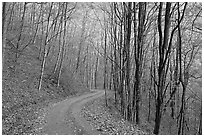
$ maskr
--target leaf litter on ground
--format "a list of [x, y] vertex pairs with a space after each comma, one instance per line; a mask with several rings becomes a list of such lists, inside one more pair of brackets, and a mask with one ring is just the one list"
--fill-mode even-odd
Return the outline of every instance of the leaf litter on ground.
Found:
[[91, 125], [102, 135], [148, 135], [149, 133], [140, 129], [137, 125], [132, 124], [129, 122], [123, 119], [119, 112], [114, 108], [114, 104], [110, 104], [113, 102], [109, 102], [108, 107], [105, 106], [105, 103], [104, 96], [87, 103], [86, 103], [82, 110], [82, 112], [81, 114], [87, 121]]

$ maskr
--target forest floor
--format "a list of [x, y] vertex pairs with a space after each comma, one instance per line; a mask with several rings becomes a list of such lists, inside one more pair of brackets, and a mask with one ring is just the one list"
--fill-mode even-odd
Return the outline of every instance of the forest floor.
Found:
[[91, 125], [102, 135], [150, 135], [151, 133], [142, 129], [137, 125], [135, 125], [131, 123], [124, 119], [118, 110], [115, 106], [113, 99], [113, 94], [111, 91], [107, 91], [109, 92], [107, 97], [108, 103], [108, 107], [106, 107], [105, 101], [105, 97], [104, 95], [89, 102], [85, 104], [82, 110], [82, 115], [88, 122]]

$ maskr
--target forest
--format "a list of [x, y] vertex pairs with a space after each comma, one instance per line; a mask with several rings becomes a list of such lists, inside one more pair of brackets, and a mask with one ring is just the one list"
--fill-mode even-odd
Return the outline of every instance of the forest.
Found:
[[[149, 127], [149, 131], [153, 134], [182, 135], [202, 135], [202, 129], [202, 14], [202, 3], [196, 2], [2, 2], [2, 134], [35, 134], [34, 127], [38, 125], [37, 118], [43, 107], [53, 102], [57, 102], [67, 97], [90, 92], [90, 89], [103, 89], [105, 92], [104, 101], [108, 108], [110, 97], [114, 102], [114, 104], [124, 119], [136, 125], [145, 125]], [[110, 90], [113, 94], [108, 96]]]

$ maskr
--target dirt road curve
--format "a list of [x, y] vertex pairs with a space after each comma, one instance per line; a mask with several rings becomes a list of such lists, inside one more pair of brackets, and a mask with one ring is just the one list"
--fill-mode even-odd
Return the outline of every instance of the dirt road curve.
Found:
[[54, 105], [49, 111], [48, 115], [45, 118], [47, 122], [43, 130], [44, 130], [44, 133], [42, 134], [55, 135], [70, 135], [77, 134], [81, 135], [86, 134], [86, 135], [91, 134], [95, 134], [93, 135], [99, 134], [97, 131], [92, 128], [80, 114], [80, 112], [84, 104], [105, 94], [103, 90], [96, 90], [96, 92], [83, 95], [76, 97], [70, 98], [72, 99], [67, 99]]

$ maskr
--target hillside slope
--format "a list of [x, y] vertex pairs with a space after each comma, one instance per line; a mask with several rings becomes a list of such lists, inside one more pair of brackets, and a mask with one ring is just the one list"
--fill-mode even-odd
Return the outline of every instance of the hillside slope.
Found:
[[11, 46], [7, 43], [7, 48], [4, 52], [3, 68], [2, 79], [2, 134], [35, 134], [36, 130], [35, 127], [40, 124], [37, 120], [39, 113], [42, 109], [44, 107], [51, 103], [57, 102], [66, 98], [67, 97], [72, 96], [86, 92], [90, 91], [84, 87], [82, 83], [73, 78], [65, 70], [63, 73], [61, 78], [59, 87], [48, 77], [51, 72], [46, 70], [43, 79], [42, 88], [39, 92], [38, 89], [42, 59], [38, 59], [38, 52], [33, 44], [25, 50], [20, 54], [19, 58], [15, 59], [15, 53]]

